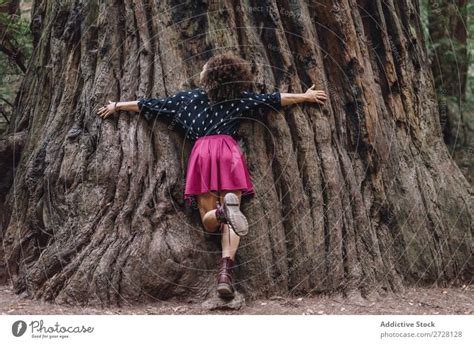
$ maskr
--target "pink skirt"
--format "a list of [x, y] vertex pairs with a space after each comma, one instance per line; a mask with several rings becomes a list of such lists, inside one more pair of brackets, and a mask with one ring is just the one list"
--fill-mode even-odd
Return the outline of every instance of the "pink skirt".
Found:
[[184, 200], [191, 204], [196, 201], [196, 195], [210, 191], [231, 190], [242, 190], [242, 196], [253, 195], [254, 191], [244, 156], [238, 144], [232, 136], [224, 134], [210, 135], [201, 137], [196, 140], [188, 160], [186, 176]]

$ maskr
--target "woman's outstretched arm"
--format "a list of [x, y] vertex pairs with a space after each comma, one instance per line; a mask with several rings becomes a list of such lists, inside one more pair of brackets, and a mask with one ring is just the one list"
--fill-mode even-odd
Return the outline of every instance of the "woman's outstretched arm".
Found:
[[140, 110], [138, 106], [138, 100], [134, 101], [118, 102], [117, 105], [117, 110], [119, 111], [123, 110], [126, 111], [139, 112]]
[[281, 93], [281, 105], [284, 106], [289, 105], [306, 102], [313, 102], [317, 103], [322, 104], [327, 100], [327, 96], [324, 91], [320, 90], [315, 90], [315, 85], [311, 86], [305, 93]]
[[149, 120], [160, 117], [171, 119], [178, 113], [182, 105], [185, 105], [190, 98], [198, 96], [195, 94], [196, 89], [192, 90], [184, 90], [167, 97], [149, 98], [143, 97], [137, 100], [133, 101], [113, 102], [109, 101], [109, 104], [100, 108], [97, 114], [102, 118], [106, 118], [110, 115], [121, 110], [126, 111], [137, 112]]
[[97, 113], [101, 118], [106, 118], [112, 114], [118, 111], [124, 110], [126, 111], [139, 112], [138, 101], [115, 102], [110, 101], [109, 100], [109, 104], [100, 108]]
[[239, 102], [243, 103], [236, 109], [243, 108], [244, 111], [248, 110], [243, 117], [258, 117], [262, 116], [262, 111], [256, 111], [265, 108], [269, 108], [275, 111], [281, 110], [283, 106], [306, 102], [323, 104], [327, 100], [327, 96], [325, 92], [321, 90], [315, 90], [315, 85], [313, 85], [304, 93], [284, 93], [277, 91], [270, 93], [243, 92], [244, 96]]

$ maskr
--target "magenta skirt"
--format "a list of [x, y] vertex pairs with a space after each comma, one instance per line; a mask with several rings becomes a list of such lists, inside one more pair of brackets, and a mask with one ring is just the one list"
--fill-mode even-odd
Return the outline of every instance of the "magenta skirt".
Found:
[[244, 156], [238, 144], [232, 136], [224, 134], [210, 135], [201, 137], [196, 140], [188, 160], [185, 187], [184, 200], [190, 204], [196, 201], [196, 195], [212, 191], [214, 192], [222, 190], [242, 190], [242, 196], [253, 195], [254, 191]]

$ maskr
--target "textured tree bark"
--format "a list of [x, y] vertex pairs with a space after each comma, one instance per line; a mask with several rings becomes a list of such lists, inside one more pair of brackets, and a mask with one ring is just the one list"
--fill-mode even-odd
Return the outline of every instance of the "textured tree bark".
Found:
[[163, 121], [148, 122], [134, 113], [122, 113], [104, 121], [94, 114], [108, 100], [134, 100], [142, 96], [166, 97], [181, 89], [198, 86], [197, 77], [205, 61], [214, 54], [231, 48], [253, 63], [256, 80], [268, 91], [302, 92], [313, 83], [331, 97], [324, 109], [310, 104], [288, 107], [280, 113], [268, 113], [262, 121], [244, 123], [239, 132], [257, 195], [241, 204], [252, 226], [249, 235], [242, 239], [237, 256], [237, 288], [249, 298], [291, 293], [298, 294], [341, 291], [354, 297], [401, 291], [406, 284], [454, 284], [472, 278], [472, 189], [448, 154], [442, 138], [433, 80], [416, 10], [418, 5], [410, 1], [261, 1], [254, 3], [230, 1], [122, 1], [111, 7], [91, 1], [35, 1], [31, 18], [37, 39], [33, 57], [19, 93], [10, 132], [27, 132], [27, 138], [4, 206], [2, 233], [8, 271], [17, 293], [59, 303], [107, 305], [174, 297], [205, 300], [214, 289], [220, 245], [203, 232], [197, 211], [185, 206], [182, 201], [186, 164], [191, 146], [180, 133], [169, 129]]

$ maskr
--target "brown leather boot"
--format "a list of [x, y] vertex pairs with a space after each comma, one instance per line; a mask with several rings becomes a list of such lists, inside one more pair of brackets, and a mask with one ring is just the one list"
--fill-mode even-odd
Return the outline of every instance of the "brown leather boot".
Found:
[[234, 298], [234, 289], [232, 284], [233, 274], [234, 261], [229, 257], [221, 257], [220, 268], [218, 276], [217, 287], [217, 291], [219, 295], [224, 298]]

